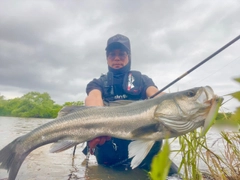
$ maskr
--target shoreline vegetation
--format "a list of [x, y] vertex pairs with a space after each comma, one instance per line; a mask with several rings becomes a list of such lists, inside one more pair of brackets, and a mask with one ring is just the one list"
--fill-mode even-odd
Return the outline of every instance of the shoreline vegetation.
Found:
[[[10, 99], [6, 100], [4, 96], [0, 96], [0, 116], [16, 117], [29, 118], [56, 118], [58, 114], [59, 111], [65, 106], [76, 105], [83, 106], [85, 102], [81, 101], [66, 102], [62, 105], [56, 104], [51, 98], [49, 94], [45, 92], [44, 93], [34, 92], [30, 92], [26, 94], [19, 98]], [[232, 113], [228, 112], [230, 113], [218, 113], [216, 120], [220, 120], [221, 122], [226, 118], [227, 118], [231, 117]]]
[[31, 118], [56, 118], [58, 114], [59, 111], [65, 106], [75, 105], [79, 105], [80, 106], [85, 104], [81, 101], [71, 102], [66, 102], [62, 105], [57, 104], [53, 101], [48, 93], [44, 92], [45, 93], [34, 92], [30, 92], [26, 94], [19, 98], [10, 99], [6, 100], [4, 96], [0, 96], [0, 116], [18, 117]]

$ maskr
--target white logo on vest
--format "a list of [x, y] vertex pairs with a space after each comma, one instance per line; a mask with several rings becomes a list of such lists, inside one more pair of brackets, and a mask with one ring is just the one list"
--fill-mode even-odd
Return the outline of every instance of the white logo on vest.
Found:
[[128, 80], [128, 87], [127, 88], [129, 92], [132, 88], [136, 87], [133, 85], [134, 80], [135, 80], [131, 73], [129, 73]]

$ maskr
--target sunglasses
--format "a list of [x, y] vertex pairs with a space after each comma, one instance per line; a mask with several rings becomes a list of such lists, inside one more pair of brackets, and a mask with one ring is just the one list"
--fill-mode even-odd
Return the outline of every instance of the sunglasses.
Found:
[[120, 60], [125, 60], [128, 55], [126, 54], [128, 53], [118, 53], [120, 54], [116, 53], [109, 53], [108, 56], [109, 59], [112, 60], [113, 60], [118, 56]]

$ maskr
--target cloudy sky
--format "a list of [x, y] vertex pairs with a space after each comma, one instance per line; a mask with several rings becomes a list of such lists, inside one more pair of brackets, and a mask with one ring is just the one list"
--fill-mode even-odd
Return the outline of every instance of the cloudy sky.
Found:
[[[106, 42], [109, 37], [119, 33], [127, 36], [131, 39], [132, 55], [132, 69], [137, 70], [151, 77], [160, 89], [175, 79], [236, 37], [240, 35], [240, 0], [184, 0], [180, 1], [146, 0], [74, 0], [70, 1], [44, 0], [39, 1], [25, 0], [0, 0], [0, 95], [4, 95], [8, 99], [19, 97], [31, 91], [48, 92], [54, 101], [59, 104], [69, 101], [83, 101], [86, 96], [85, 89], [86, 85], [89, 81], [107, 71], [105, 52]], [[166, 92], [174, 92], [200, 86], [210, 85], [214, 90], [216, 94], [221, 96], [240, 90], [240, 85], [232, 79], [240, 76], [240, 40], [166, 90]], [[229, 100], [232, 96], [224, 96], [226, 102], [223, 106], [223, 111], [233, 111], [240, 104], [235, 100]]]

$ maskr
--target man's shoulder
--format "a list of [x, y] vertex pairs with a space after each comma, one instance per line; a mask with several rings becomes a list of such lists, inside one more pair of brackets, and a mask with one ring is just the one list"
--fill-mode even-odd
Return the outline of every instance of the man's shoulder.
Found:
[[90, 94], [88, 93], [94, 89], [97, 89], [101, 91], [101, 93], [104, 86], [104, 79], [103, 81], [104, 76], [101, 75], [100, 77], [96, 78], [95, 78], [88, 83], [86, 87], [86, 90], [87, 94]]
[[130, 72], [136, 73], [140, 75], [144, 78], [149, 78], [149, 76], [145, 74], [144, 74], [140, 71], [136, 70], [132, 70], [128, 72], [132, 73]]
[[100, 76], [93, 79], [87, 84], [90, 85], [97, 85], [100, 86], [98, 85], [102, 86], [104, 81], [106, 81], [107, 77], [107, 75], [102, 73]]
[[151, 79], [148, 75], [144, 74], [143, 74], [139, 71], [141, 75], [141, 78], [144, 80], [150, 80]]
[[153, 81], [152, 78], [151, 79], [148, 75], [144, 74], [141, 73], [141, 78], [143, 82], [144, 87], [146, 87], [146, 88], [150, 86], [154, 86], [157, 87]]
[[100, 77], [97, 79], [103, 80], [107, 79], [107, 73], [101, 73]]
[[103, 73], [98, 77], [93, 78], [92, 82], [93, 81], [101, 81], [107, 78], [107, 74]]

